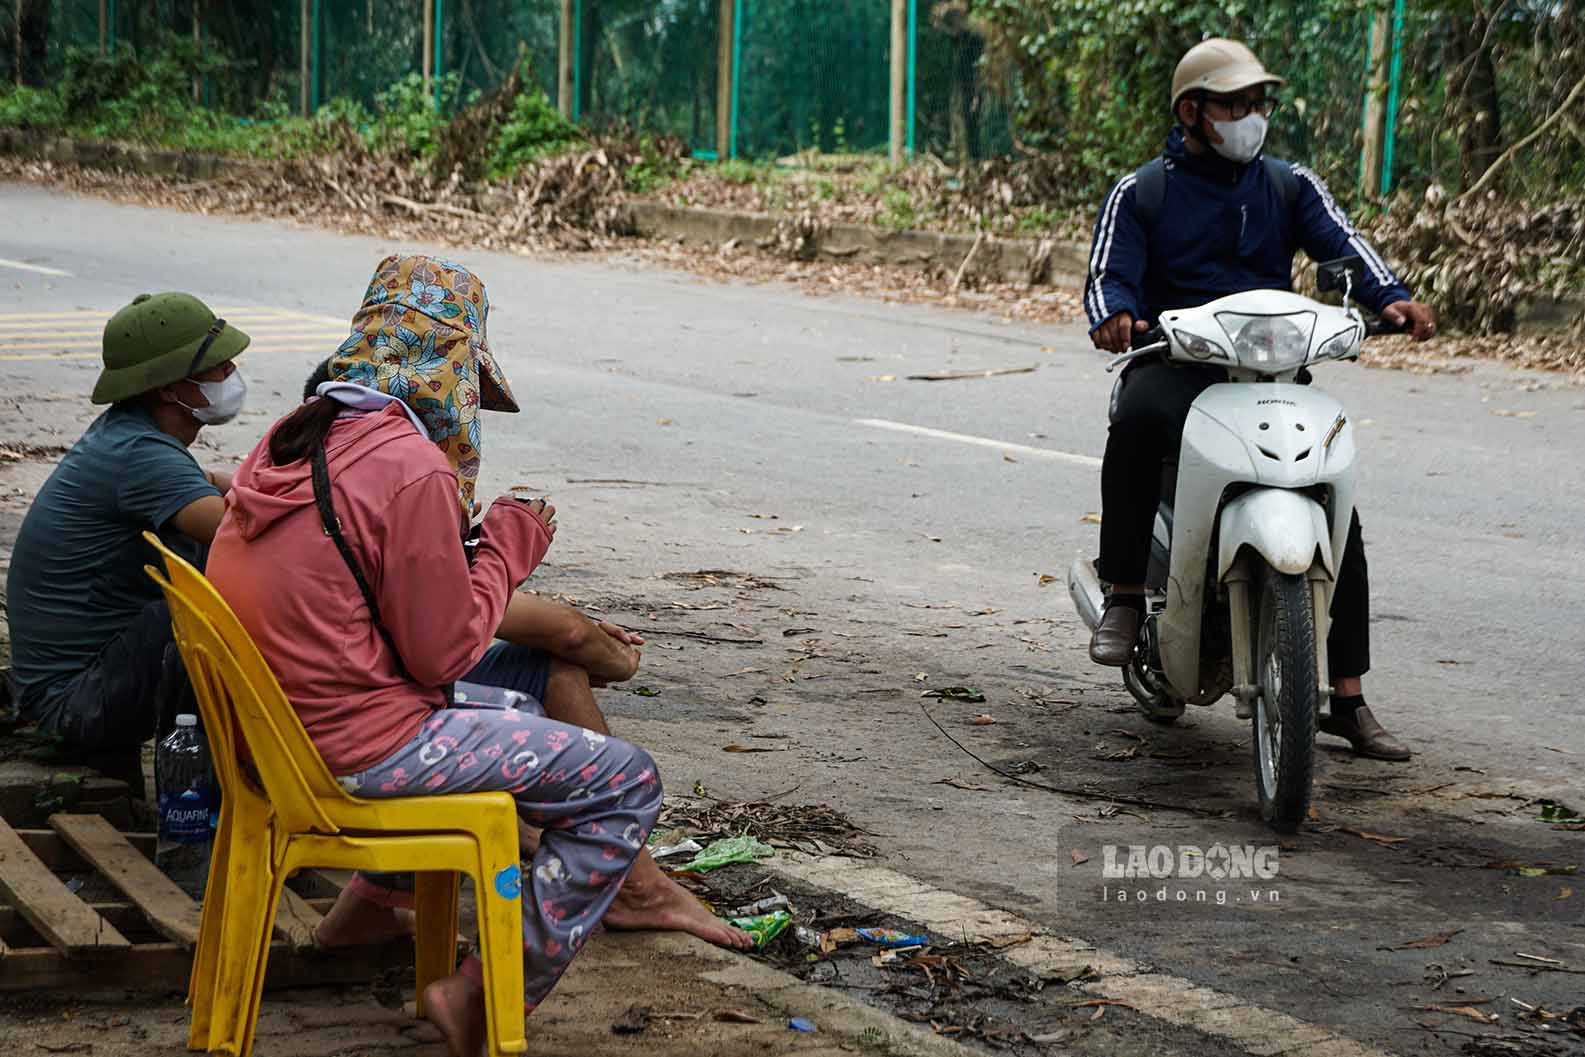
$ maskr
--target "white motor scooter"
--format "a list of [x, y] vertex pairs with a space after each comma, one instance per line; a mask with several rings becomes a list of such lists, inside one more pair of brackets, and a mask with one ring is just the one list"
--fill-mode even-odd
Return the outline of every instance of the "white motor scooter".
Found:
[[[1123, 670], [1125, 685], [1151, 719], [1170, 724], [1188, 704], [1209, 706], [1231, 692], [1240, 718], [1252, 718], [1254, 767], [1262, 817], [1277, 830], [1292, 833], [1304, 819], [1310, 801], [1317, 715], [1331, 693], [1326, 652], [1331, 599], [1354, 508], [1355, 439], [1342, 405], [1310, 385], [1296, 383], [1301, 370], [1320, 361], [1357, 359], [1363, 337], [1391, 329], [1364, 322], [1348, 300], [1365, 267], [1357, 257], [1321, 265], [1317, 279], [1322, 291], [1343, 290], [1343, 307], [1332, 307], [1290, 292], [1260, 290], [1224, 297], [1196, 309], [1165, 312], [1147, 345], [1116, 358], [1107, 370], [1137, 358], [1161, 355], [1178, 363], [1226, 366], [1229, 382], [1208, 387], [1190, 408], [1176, 467], [1166, 464], [1147, 580], [1147, 611], [1133, 659]], [[1082, 619], [1092, 630], [1100, 623], [1104, 594], [1092, 560], [1079, 559], [1069, 571], [1069, 592]]]

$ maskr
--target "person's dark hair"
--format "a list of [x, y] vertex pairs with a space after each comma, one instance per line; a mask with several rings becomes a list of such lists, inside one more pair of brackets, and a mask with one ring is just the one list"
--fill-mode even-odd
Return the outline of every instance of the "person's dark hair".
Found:
[[323, 444], [341, 408], [335, 400], [317, 397], [316, 390], [320, 383], [330, 380], [330, 357], [315, 368], [305, 384], [303, 405], [277, 425], [270, 437], [269, 449], [271, 461], [278, 466], [308, 458], [314, 449]]
[[333, 357], [327, 357], [319, 363], [308, 377], [305, 383], [302, 399], [305, 403], [316, 396], [319, 385], [331, 381], [331, 364]]

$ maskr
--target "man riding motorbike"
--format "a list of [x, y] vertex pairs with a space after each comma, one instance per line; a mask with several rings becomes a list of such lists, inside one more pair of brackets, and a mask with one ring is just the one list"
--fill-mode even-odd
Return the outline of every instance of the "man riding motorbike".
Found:
[[[1210, 38], [1187, 51], [1174, 71], [1171, 102], [1177, 124], [1168, 135], [1164, 154], [1118, 182], [1107, 197], [1096, 224], [1084, 297], [1093, 345], [1112, 354], [1127, 351], [1135, 337], [1149, 331], [1163, 311], [1194, 307], [1223, 296], [1255, 289], [1290, 290], [1293, 256], [1299, 248], [1320, 261], [1356, 255], [1366, 262], [1366, 279], [1354, 298], [1423, 342], [1436, 332], [1433, 309], [1415, 301], [1366, 240], [1353, 228], [1320, 179], [1308, 169], [1262, 155], [1269, 119], [1278, 104], [1268, 90], [1284, 84], [1241, 42]], [[1145, 580], [1155, 513], [1160, 500], [1162, 460], [1176, 453], [1191, 404], [1208, 386], [1227, 379], [1223, 368], [1191, 367], [1148, 358], [1129, 364], [1114, 403], [1102, 472], [1103, 516], [1098, 574], [1109, 587], [1102, 621], [1093, 633], [1089, 656], [1098, 664], [1121, 667], [1132, 657], [1144, 613]], [[1386, 760], [1409, 759], [1410, 752], [1381, 726], [1363, 700], [1361, 678], [1369, 668], [1367, 570], [1358, 515], [1352, 521], [1334, 592], [1328, 654], [1334, 691], [1330, 716], [1321, 718], [1320, 730], [1347, 739], [1358, 754]]]

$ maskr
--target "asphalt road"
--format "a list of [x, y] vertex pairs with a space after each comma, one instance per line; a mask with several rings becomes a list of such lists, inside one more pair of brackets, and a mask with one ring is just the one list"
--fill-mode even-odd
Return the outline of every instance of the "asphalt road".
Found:
[[[1224, 703], [1165, 733], [1130, 715], [1111, 674], [1090, 667], [1060, 579], [1074, 555], [1092, 553], [1109, 378], [1079, 327], [1037, 328], [976, 314], [706, 281], [609, 260], [544, 260], [447, 248], [489, 284], [491, 341], [526, 411], [486, 419], [481, 497], [520, 483], [551, 493], [563, 528], [538, 584], [631, 623], [658, 629], [639, 680], [660, 697], [605, 696], [619, 731], [655, 747], [675, 791], [702, 779], [724, 796], [751, 798], [800, 784], [798, 798], [830, 802], [879, 834], [883, 862], [911, 873], [1385, 1048], [1456, 1052], [1458, 1040], [1415, 1030], [1393, 985], [1456, 952], [1376, 953], [1380, 943], [1463, 927], [1471, 966], [1519, 949], [1585, 964], [1582, 906], [1567, 877], [1517, 878], [1483, 861], [1581, 862], [1581, 835], [1541, 827], [1523, 800], [1543, 796], [1585, 806], [1580, 630], [1584, 617], [1585, 389], [1488, 365], [1466, 374], [1412, 374], [1339, 364], [1317, 371], [1317, 384], [1343, 401], [1361, 432], [1361, 507], [1373, 573], [1373, 671], [1365, 684], [1376, 713], [1420, 754], [1397, 768], [1324, 753], [1315, 831], [1284, 850], [1282, 908], [1113, 906], [1101, 869], [1105, 844], [1269, 843], [1251, 809], [1247, 732]], [[379, 257], [399, 247], [361, 237], [135, 208], [0, 185], [0, 408], [0, 441], [70, 445], [86, 424], [101, 321], [140, 291], [189, 289], [257, 335], [241, 364], [253, 396], [239, 423], [204, 433], [201, 460], [240, 456], [293, 401], [310, 366], [334, 349]], [[918, 690], [960, 683], [986, 690], [986, 705], [937, 704], [936, 718], [987, 759], [1038, 763], [1043, 780], [1225, 810], [1212, 819], [1162, 810], [1097, 816], [1095, 803], [1001, 783], [940, 736], [919, 711]], [[0, 558], [48, 460], [0, 467]], [[1475, 979], [1470, 986], [1567, 1007], [1569, 976]], [[910, 373], [1029, 366], [1037, 371], [971, 381], [912, 382]], [[722, 756], [720, 745], [754, 735], [779, 737], [782, 755]], [[758, 647], [666, 637], [666, 629], [761, 640]], [[677, 576], [708, 569], [754, 573], [756, 582]], [[1384, 843], [1326, 827], [1329, 823], [1409, 839]], [[976, 711], [995, 713], [995, 726], [967, 725]], [[933, 784], [955, 775], [984, 792]]]

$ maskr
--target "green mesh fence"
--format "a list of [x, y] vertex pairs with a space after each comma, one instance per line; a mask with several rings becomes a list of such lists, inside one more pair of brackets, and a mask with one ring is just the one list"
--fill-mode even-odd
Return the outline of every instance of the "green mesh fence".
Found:
[[580, 39], [577, 67], [578, 120], [599, 127], [623, 126], [644, 132], [675, 136], [697, 151], [713, 151], [716, 145], [717, 63], [719, 36], [719, 0], [583, 0], [576, 5]]
[[[1066, 153], [1085, 172], [1108, 174], [1158, 140], [1172, 121], [1163, 101], [1174, 57], [1206, 31], [1204, 5], [1127, 7], [1111, 12], [1127, 26], [1042, 39], [1037, 9], [1020, 44], [1037, 62], [999, 62], [966, 0], [913, 0], [908, 145], [914, 152], [955, 163], [1013, 153], [1018, 144]], [[729, 141], [735, 156], [770, 160], [803, 151], [885, 154], [890, 138], [891, 3], [887, 0], [731, 0], [736, 19]], [[1446, 116], [1463, 101], [1454, 77], [1470, 68], [1472, 42], [1487, 41], [1501, 126], [1473, 156], [1489, 158], [1552, 111], [1585, 63], [1569, 6], [1545, 0], [1513, 0], [1490, 31], [1470, 33], [1470, 10], [1406, 0], [1398, 33], [1400, 84], [1390, 153], [1393, 184], [1458, 183], [1471, 161], [1469, 121]], [[573, 0], [575, 113], [583, 124], [676, 136], [699, 154], [716, 150], [721, 0]], [[1317, 168], [1337, 187], [1359, 180], [1362, 111], [1375, 0], [1313, 0], [1245, 7], [1215, 27], [1242, 36], [1289, 81], [1272, 130], [1272, 150]], [[296, 111], [300, 105], [303, 20], [301, 0], [106, 0], [106, 35], [116, 52], [147, 59], [192, 36], [195, 5], [202, 17], [203, 48], [225, 65], [199, 85], [203, 103], [235, 114], [272, 117]], [[561, 0], [434, 0], [436, 99], [448, 110], [497, 87], [520, 61], [535, 87], [557, 100]], [[369, 108], [393, 84], [418, 78], [424, 68], [424, 0], [309, 0], [309, 103], [351, 99]], [[100, 0], [7, 0], [0, 21], [0, 76], [7, 82], [58, 83], [72, 48], [99, 51]], [[1585, 181], [1585, 140], [1563, 138], [1551, 151], [1511, 167], [1572, 187]], [[1094, 0], [1069, 0], [1073, 11], [1105, 8]]]
[[890, 9], [886, 0], [744, 0], [741, 6], [736, 149], [741, 157], [773, 157], [808, 149], [842, 153], [886, 150], [888, 142], [890, 38]]

